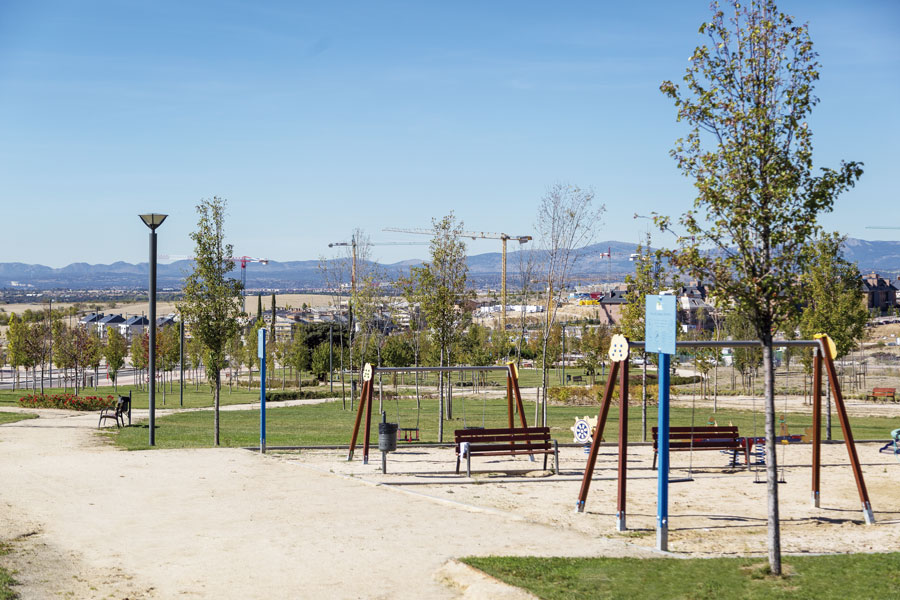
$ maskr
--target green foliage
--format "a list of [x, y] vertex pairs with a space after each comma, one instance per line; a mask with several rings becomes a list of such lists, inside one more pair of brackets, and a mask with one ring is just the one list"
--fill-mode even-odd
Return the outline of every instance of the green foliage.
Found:
[[[684, 120], [692, 127], [687, 137], [678, 140], [672, 153], [683, 173], [694, 180], [697, 194], [693, 209], [679, 219], [687, 234], [680, 238], [681, 251], [672, 255], [677, 264], [698, 280], [715, 282], [714, 293], [748, 315], [759, 340], [769, 343], [776, 329], [790, 319], [797, 310], [799, 291], [795, 278], [809, 256], [803, 250], [817, 230], [818, 214], [832, 210], [836, 196], [853, 185], [863, 172], [860, 163], [842, 163], [838, 170], [824, 168], [818, 175], [813, 172], [812, 135], [806, 121], [817, 100], [812, 90], [820, 68], [805, 25], [796, 25], [791, 17], [779, 12], [772, 0], [751, 0], [743, 5], [734, 2], [734, 19], [728, 19], [716, 5], [713, 19], [700, 29], [709, 36], [711, 45], [696, 47], [684, 77], [686, 90], [667, 80], [660, 89], [675, 102], [679, 121]], [[668, 217], [658, 218], [659, 225], [668, 228]]]
[[666, 275], [661, 251], [652, 251], [650, 247], [650, 235], [647, 234], [646, 243], [638, 245], [636, 251], [637, 256], [634, 261], [635, 273], [626, 275], [625, 281], [627, 286], [626, 303], [622, 308], [621, 317], [618, 324], [619, 332], [631, 340], [643, 340], [645, 336], [645, 296], [659, 293], [665, 285]]
[[388, 367], [404, 367], [412, 365], [415, 358], [413, 346], [405, 336], [397, 335], [393, 335], [388, 337], [382, 349], [382, 365]]
[[114, 327], [107, 327], [107, 342], [103, 348], [103, 356], [105, 357], [110, 377], [117, 389], [117, 376], [118, 372], [124, 365], [128, 350], [127, 342], [124, 336]]
[[318, 380], [325, 380], [326, 376], [329, 372], [329, 368], [330, 348], [328, 342], [322, 342], [314, 348], [311, 358], [311, 370]]
[[843, 258], [842, 246], [846, 239], [835, 233], [820, 236], [807, 250], [809, 257], [807, 261], [808, 267], [801, 276], [802, 298], [805, 307], [799, 320], [799, 329], [804, 339], [811, 339], [815, 333], [827, 333], [835, 343], [838, 359], [856, 348], [865, 335], [865, 327], [868, 317], [860, 284], [860, 274], [857, 266]]
[[225, 200], [215, 197], [210, 200], [202, 200], [197, 209], [199, 216], [197, 229], [190, 235], [195, 244], [193, 270], [185, 280], [183, 300], [176, 304], [192, 336], [199, 339], [205, 349], [205, 364], [209, 380], [213, 383], [216, 400], [215, 437], [218, 444], [218, 399], [221, 385], [220, 372], [228, 364], [226, 346], [239, 330], [238, 318], [242, 313], [242, 300], [240, 296], [240, 282], [226, 275], [235, 267], [231, 258], [234, 248], [225, 242], [224, 234]]
[[453, 345], [459, 340], [471, 317], [469, 305], [472, 294], [467, 288], [467, 268], [465, 244], [459, 239], [464, 225], [456, 220], [452, 212], [439, 220], [433, 220], [433, 236], [430, 247], [430, 260], [421, 267], [411, 268], [411, 275], [415, 282], [414, 300], [421, 308], [430, 329], [432, 338], [440, 353], [440, 365], [453, 364], [450, 355]]

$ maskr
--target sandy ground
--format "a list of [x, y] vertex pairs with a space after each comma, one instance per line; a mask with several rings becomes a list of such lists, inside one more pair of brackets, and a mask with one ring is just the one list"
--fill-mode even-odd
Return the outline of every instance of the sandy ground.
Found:
[[[0, 540], [10, 543], [14, 552], [3, 561], [18, 571], [22, 598], [272, 598], [473, 598], [526, 597], [454, 563], [454, 557], [486, 554], [616, 556], [655, 556], [656, 473], [650, 469], [652, 450], [644, 444], [629, 447], [627, 532], [615, 532], [617, 454], [614, 446], [603, 446], [584, 514], [574, 512], [586, 458], [582, 447], [562, 447], [560, 476], [525, 458], [474, 457], [472, 479], [456, 474], [453, 449], [402, 446], [388, 457], [388, 473], [382, 475], [380, 453], [373, 449], [369, 464], [363, 464], [361, 448], [350, 463], [344, 450], [274, 451], [265, 456], [241, 449], [118, 451], [96, 434], [96, 415], [47, 410], [37, 419], [0, 426]], [[860, 500], [843, 443], [824, 446], [820, 509], [811, 506], [811, 446], [798, 444], [778, 448], [786, 482], [779, 486], [784, 551], [792, 553], [894, 551], [900, 538], [900, 461], [878, 450], [880, 444], [860, 443], [857, 447], [877, 524], [864, 525]], [[728, 457], [716, 451], [672, 453], [673, 478], [691, 474], [693, 480], [670, 484], [670, 550], [680, 556], [763, 555], [766, 550], [766, 511], [764, 471], [729, 467]]]
[[[0, 538], [13, 544], [13, 555], [3, 560], [17, 570], [23, 598], [75, 597], [80, 598], [422, 598], [497, 597], [496, 587], [484, 592], [484, 579], [471, 587], [448, 560], [472, 554], [613, 555], [647, 556], [652, 553], [621, 540], [530, 521], [507, 511], [431, 497], [365, 478], [333, 472], [347, 464], [339, 454], [318, 453], [321, 461], [308, 463], [272, 454], [264, 456], [239, 449], [179, 450], [122, 453], [95, 436], [96, 416], [42, 410], [41, 418], [0, 427]], [[440, 470], [445, 473], [452, 450], [439, 451]]]

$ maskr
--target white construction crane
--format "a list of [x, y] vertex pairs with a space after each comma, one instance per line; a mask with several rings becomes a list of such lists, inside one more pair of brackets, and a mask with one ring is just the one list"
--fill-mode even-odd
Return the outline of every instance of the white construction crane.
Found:
[[[463, 231], [459, 236], [474, 239], [500, 239], [502, 244], [501, 283], [501, 327], [505, 332], [507, 323], [506, 315], [507, 299], [507, 240], [513, 240], [518, 241], [520, 245], [532, 240], [532, 236], [515, 236], [504, 233]], [[433, 235], [434, 231], [429, 229], [413, 228], [386, 228], [382, 230], [384, 231], [429, 235]]]

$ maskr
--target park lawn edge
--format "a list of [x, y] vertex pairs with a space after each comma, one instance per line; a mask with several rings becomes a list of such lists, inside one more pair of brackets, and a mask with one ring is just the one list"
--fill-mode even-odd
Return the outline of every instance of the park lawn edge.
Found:
[[900, 553], [885, 553], [810, 555], [783, 555], [785, 576], [771, 577], [765, 557], [689, 558], [641, 558], [483, 557], [463, 557], [460, 561], [506, 583], [526, 590], [545, 600], [580, 597], [603, 598], [679, 598], [814, 599], [894, 598], [900, 588]]

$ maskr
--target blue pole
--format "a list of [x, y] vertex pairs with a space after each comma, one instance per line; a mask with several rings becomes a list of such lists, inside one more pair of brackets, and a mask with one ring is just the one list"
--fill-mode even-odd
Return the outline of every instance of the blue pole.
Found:
[[669, 472], [669, 391], [670, 355], [659, 352], [658, 391], [658, 481], [657, 534], [657, 549], [661, 551], [667, 551], [668, 533], [668, 494]]
[[266, 356], [266, 329], [262, 328], [258, 330], [258, 356], [260, 360], [260, 451], [263, 455], [266, 451]]

